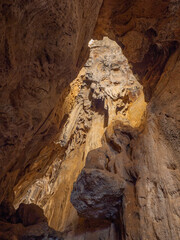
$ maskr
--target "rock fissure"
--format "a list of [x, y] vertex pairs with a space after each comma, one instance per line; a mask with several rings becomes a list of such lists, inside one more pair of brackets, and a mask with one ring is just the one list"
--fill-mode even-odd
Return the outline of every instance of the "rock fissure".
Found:
[[[95, 239], [114, 240], [118, 239], [125, 240], [180, 240], [180, 232], [179, 191], [180, 187], [179, 138], [180, 123], [179, 98], [179, 54], [179, 28], [180, 1], [146, 0], [125, 1], [113, 0], [104, 0], [42, 1], [2, 1], [0, 5], [0, 30], [1, 34], [0, 49], [0, 129], [0, 239], [47, 239], [84, 240]], [[87, 45], [93, 34], [94, 40], [90, 41], [88, 50]], [[123, 54], [119, 46], [121, 46], [129, 64]], [[109, 40], [107, 36], [116, 42]]]

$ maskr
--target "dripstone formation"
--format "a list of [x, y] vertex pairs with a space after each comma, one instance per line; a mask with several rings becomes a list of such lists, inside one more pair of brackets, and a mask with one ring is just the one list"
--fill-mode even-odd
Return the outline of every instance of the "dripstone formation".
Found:
[[[59, 1], [55, 0], [30, 1], [18, 0], [1, 0], [0, 5], [0, 154], [0, 239], [50, 239], [81, 240], [98, 239], [113, 240], [180, 240], [180, 234], [180, 140], [180, 111], [179, 107], [180, 51], [179, 45], [180, 39], [180, 0], [86, 0]], [[87, 45], [91, 38], [90, 45], [90, 52]]]
[[[132, 128], [143, 128], [146, 106], [143, 95], [142, 87], [132, 73], [130, 69], [126, 58], [123, 56], [121, 48], [114, 42], [105, 37], [102, 41], [91, 41], [90, 46], [90, 56], [80, 73], [77, 79], [73, 81], [70, 92], [65, 103], [66, 105], [69, 99], [74, 102], [62, 126], [62, 130], [54, 143], [42, 152], [41, 158], [47, 153], [49, 157], [54, 155], [54, 162], [48, 170], [45, 176], [37, 180], [31, 187], [25, 185], [27, 180], [25, 180], [15, 187], [16, 195], [16, 204], [18, 207], [19, 202], [32, 203], [36, 203], [43, 208], [48, 219], [50, 219], [50, 225], [56, 229], [64, 232], [65, 239], [78, 237], [75, 232], [82, 227], [79, 221], [82, 221], [84, 228], [88, 231], [88, 226], [85, 219], [90, 219], [92, 228], [97, 228], [94, 219], [101, 222], [101, 226], [105, 229], [102, 233], [97, 233], [96, 237], [102, 234], [105, 237], [115, 226], [113, 222], [117, 220], [120, 216], [119, 209], [122, 204], [124, 191], [128, 174], [119, 174], [122, 169], [123, 164], [130, 165], [130, 142], [132, 138], [130, 131], [137, 135]], [[85, 166], [78, 179], [76, 192], [74, 189], [72, 196], [73, 183], [84, 166]], [[78, 210], [79, 217], [70, 202], [70, 194], [72, 203]], [[136, 112], [133, 119], [132, 112]], [[121, 124], [125, 132], [120, 127]], [[57, 203], [58, 208], [54, 208]], [[83, 232], [79, 234], [83, 237]], [[76, 93], [76, 97], [72, 98]]]

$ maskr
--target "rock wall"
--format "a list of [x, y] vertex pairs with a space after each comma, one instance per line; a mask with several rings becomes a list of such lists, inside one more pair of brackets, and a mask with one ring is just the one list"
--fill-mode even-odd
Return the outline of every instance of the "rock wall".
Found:
[[179, 69], [180, 59], [179, 48], [169, 59], [152, 98], [148, 106], [146, 121], [144, 125], [144, 129], [140, 128], [131, 127], [121, 121], [115, 121], [106, 129], [104, 142], [101, 148], [96, 149], [88, 153], [85, 166], [75, 182], [71, 196], [71, 201], [77, 210], [79, 215], [89, 219], [107, 219], [114, 223], [118, 226], [119, 236], [111, 239], [126, 239], [130, 240], [135, 239], [157, 239], [161, 240], [168, 239], [180, 239], [180, 191], [180, 172], [179, 168], [180, 144], [180, 110], [178, 100], [178, 95], [180, 91], [179, 81], [180, 73]]
[[[58, 103], [63, 101], [64, 90], [77, 75], [88, 56], [88, 43], [92, 35], [102, 1], [101, 0], [95, 1], [89, 0], [84, 2], [80, 0], [68, 1], [59, 1], [55, 0], [47, 1], [22, 1], [24, 0], [10, 1], [1, 1], [0, 6], [0, 28], [1, 34], [0, 49], [1, 53], [0, 60], [0, 112], [1, 116], [0, 135], [0, 202], [5, 198], [13, 201], [13, 193], [12, 189], [17, 182], [25, 175], [28, 167], [32, 165], [34, 160], [42, 149], [52, 141], [54, 137], [59, 131], [59, 125], [63, 116], [61, 110], [57, 110]], [[37, 168], [45, 168], [51, 164], [51, 162], [47, 162], [42, 166], [40, 162], [35, 171], [41, 171]]]
[[[109, 172], [114, 171], [107, 166], [103, 171], [94, 165], [94, 161], [98, 161], [105, 162], [107, 155], [107, 147], [108, 139], [105, 140], [105, 144], [101, 150], [101, 157], [98, 157], [98, 151], [94, 149], [92, 167], [90, 163], [84, 169], [79, 176], [73, 190], [71, 200], [80, 215], [91, 219], [94, 212], [94, 218], [107, 218], [115, 221], [118, 226], [119, 231], [119, 235], [115, 237], [122, 239], [180, 239], [179, 193], [180, 183], [179, 178], [180, 174], [179, 169], [179, 135], [180, 129], [179, 118], [180, 114], [178, 97], [180, 92], [179, 85], [179, 28], [180, 30], [179, 17], [180, 5], [179, 1], [103, 1], [94, 36], [96, 39], [106, 35], [115, 40], [122, 46], [123, 51], [132, 65], [133, 72], [137, 74], [140, 82], [143, 84], [146, 101], [149, 101], [147, 112], [147, 118], [143, 131], [134, 135], [134, 129], [131, 129], [126, 132], [121, 126], [117, 129], [122, 133], [129, 133], [133, 136], [130, 140], [131, 155], [127, 152], [123, 155], [123, 149], [116, 159], [119, 164], [113, 177]], [[107, 189], [114, 180], [116, 173], [120, 179], [119, 183], [124, 184], [119, 193], [116, 188], [109, 196], [111, 200], [109, 204], [109, 209], [105, 196], [109, 194]], [[116, 199], [117, 194], [121, 194], [121, 201], [118, 203]], [[91, 184], [98, 190], [99, 191], [92, 191]], [[115, 213], [119, 207], [119, 216]], [[104, 175], [108, 177], [104, 182]], [[112, 136], [116, 135], [114, 130]], [[104, 202], [99, 200], [105, 198]], [[102, 184], [102, 189], [98, 186]], [[119, 135], [118, 140], [122, 139]], [[114, 183], [113, 186], [119, 186]], [[113, 209], [116, 205], [116, 211]], [[107, 165], [111, 165], [111, 161]]]
[[[178, 103], [179, 89], [179, 56], [180, 26], [179, 22], [180, 6], [179, 0], [137, 0], [71, 1], [9, 1], [0, 2], [0, 28], [1, 36], [0, 47], [1, 51], [0, 62], [0, 94], [1, 100], [0, 109], [0, 202], [4, 199], [0, 208], [3, 222], [1, 230], [10, 231], [8, 239], [14, 239], [13, 229], [18, 230], [18, 225], [3, 225], [7, 220], [2, 210], [5, 202], [7, 206], [14, 198], [12, 188], [16, 193], [15, 205], [22, 201], [35, 202], [43, 207], [51, 225], [63, 231], [66, 239], [156, 239], [180, 239], [179, 188], [179, 107]], [[88, 56], [87, 44], [92, 35], [97, 20], [94, 37], [100, 39], [104, 36], [108, 36], [119, 44], [128, 59], [137, 78], [143, 85], [146, 101], [148, 101], [146, 120], [141, 121], [143, 114], [141, 103], [144, 107], [142, 94], [136, 96], [133, 104], [127, 99], [127, 95], [134, 99], [134, 90], [121, 98], [107, 85], [113, 83], [105, 80], [102, 86], [96, 80], [92, 85], [88, 85], [94, 78], [89, 74], [83, 85], [80, 76], [72, 88], [67, 85], [74, 79]], [[77, 186], [86, 184], [84, 177], [88, 173], [88, 181], [93, 180], [91, 172], [97, 176], [99, 182], [98, 173], [102, 176], [103, 188], [99, 192], [102, 198], [106, 185], [121, 186], [121, 191], [114, 190], [115, 196], [120, 196], [120, 200], [112, 196], [112, 203], [113, 214], [110, 218], [106, 200], [103, 206], [98, 203], [98, 197], [90, 188], [91, 194], [83, 195], [83, 199], [79, 199], [78, 192], [87, 190]], [[77, 179], [72, 195], [72, 201], [81, 215], [87, 219], [79, 218], [69, 201], [72, 188], [72, 182], [76, 179], [85, 164], [84, 170]], [[87, 115], [89, 100], [82, 101], [88, 91], [92, 92], [92, 102], [94, 118]], [[73, 199], [77, 199], [82, 204], [88, 200], [90, 204], [82, 211], [79, 205]], [[89, 223], [88, 216], [91, 211], [97, 212], [97, 219], [92, 219]], [[119, 70], [116, 65], [112, 65], [113, 79]], [[100, 214], [93, 204], [96, 200], [97, 206], [103, 209]], [[107, 161], [104, 156], [108, 158], [108, 163], [102, 170], [102, 165]], [[78, 116], [79, 107], [81, 107], [83, 115]], [[100, 148], [94, 152], [87, 153], [94, 148]], [[102, 70], [102, 63], [95, 67]], [[97, 130], [93, 131], [91, 126], [97, 126]], [[98, 17], [99, 10], [103, 1], [102, 8]], [[104, 60], [103, 67], [108, 69]], [[82, 92], [81, 85], [87, 90]], [[109, 91], [102, 91], [103, 87]], [[85, 163], [86, 154], [88, 164]], [[7, 239], [6, 234], [1, 237]], [[95, 163], [100, 160], [100, 165]], [[115, 80], [113, 87], [117, 84]]]
[[94, 37], [100, 39], [104, 36], [108, 36], [119, 44], [122, 48], [125, 55], [130, 63], [132, 64], [134, 73], [138, 74], [139, 80], [144, 87], [146, 101], [149, 101], [160, 78], [169, 57], [177, 47], [180, 41], [180, 26], [179, 22], [180, 4], [178, 0], [151, 0], [153, 1], [145, 0], [121, 0], [123, 1], [115, 0], [104, 0], [100, 13], [94, 34]]
[[[104, 153], [104, 134], [107, 128], [113, 130], [112, 126], [119, 120], [129, 126], [140, 129], [144, 122], [146, 105], [143, 94], [142, 87], [133, 75], [129, 67], [127, 60], [123, 55], [120, 47], [114, 42], [105, 37], [102, 41], [93, 41], [90, 45], [90, 56], [84, 67], [76, 80], [72, 82], [70, 93], [65, 102], [65, 104], [69, 101], [68, 97], [72, 95], [77, 88], [73, 87], [79, 85], [79, 92], [74, 100], [74, 104], [59, 135], [54, 144], [45, 149], [39, 157], [41, 159], [45, 155], [51, 157], [52, 153], [56, 151], [54, 161], [43, 178], [39, 179], [29, 188], [28, 180], [23, 178], [15, 188], [15, 205], [19, 205], [20, 202], [29, 203], [35, 203], [42, 207], [49, 221], [50, 226], [64, 233], [65, 239], [87, 239], [93, 234], [95, 239], [102, 235], [107, 239], [111, 239], [111, 237], [107, 238], [108, 235], [113, 236], [117, 236], [114, 223], [108, 220], [101, 219], [101, 221], [91, 220], [90, 225], [83, 214], [80, 218], [70, 202], [70, 197], [74, 182], [77, 178], [83, 167], [88, 164], [86, 159], [91, 159], [98, 165], [91, 155], [94, 149], [99, 149], [97, 155], [95, 150], [95, 156], [100, 154], [103, 162], [99, 164], [99, 169], [104, 168], [103, 165], [108, 165], [103, 161]], [[118, 142], [117, 146], [107, 147], [106, 151], [109, 151], [109, 157], [115, 161], [116, 155], [116, 148], [118, 148]], [[120, 202], [121, 196], [121, 192], [116, 197], [116, 201]], [[111, 198], [107, 194], [107, 209]], [[112, 194], [108, 183], [104, 186], [109, 188], [109, 194]], [[110, 168], [115, 169], [113, 162]], [[33, 172], [29, 172], [30, 177]], [[95, 191], [97, 195], [100, 191]], [[105, 176], [104, 180], [109, 179]], [[80, 207], [79, 201], [76, 201]], [[91, 216], [95, 213], [92, 211]], [[49, 150], [51, 154], [47, 154]]]

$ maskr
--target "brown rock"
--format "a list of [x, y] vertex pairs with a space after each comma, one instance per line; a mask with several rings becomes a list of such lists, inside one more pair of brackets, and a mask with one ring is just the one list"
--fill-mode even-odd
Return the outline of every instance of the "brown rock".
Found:
[[13, 205], [12, 204], [12, 203], [4, 201], [0, 204], [0, 218], [4, 219], [9, 220], [13, 217], [14, 214], [15, 216], [15, 209]]
[[96, 149], [96, 151], [93, 150], [89, 152], [86, 158], [85, 168], [88, 169], [96, 169], [105, 170], [107, 167], [108, 163], [108, 159], [106, 154], [105, 153], [104, 149], [100, 148], [98, 149]]
[[125, 185], [123, 180], [112, 174], [106, 171], [99, 170], [93, 169], [88, 169], [84, 168], [78, 178], [74, 185], [73, 190], [71, 196], [71, 201], [73, 205], [76, 209], [81, 217], [89, 218], [102, 219], [108, 219], [112, 220], [118, 218], [119, 208], [121, 204], [121, 198]]
[[[146, 98], [149, 102], [147, 112], [146, 121], [142, 121], [144, 114], [145, 103], [142, 111], [143, 96], [140, 91], [128, 89], [135, 79], [130, 79], [128, 87], [116, 88], [119, 79], [125, 69], [121, 67], [121, 63], [109, 56], [105, 60], [105, 55], [101, 58], [99, 52], [100, 48], [95, 45], [92, 54], [98, 61], [90, 59], [86, 66], [91, 68], [85, 75], [85, 82], [82, 86], [81, 93], [75, 102], [75, 108], [65, 101], [69, 91], [68, 84], [75, 77], [87, 55], [87, 43], [91, 37], [98, 13], [102, 1], [39, 1], [10, 1], [1, 1], [0, 8], [1, 53], [0, 60], [0, 92], [1, 102], [0, 111], [1, 115], [0, 138], [0, 201], [12, 202], [14, 198], [12, 188], [16, 191], [17, 200], [33, 201], [44, 207], [52, 225], [65, 230], [65, 236], [69, 239], [126, 239], [179, 240], [179, 215], [179, 112], [178, 108], [179, 86], [179, 1], [149, 0], [122, 1], [114, 0], [104, 0], [95, 30], [95, 36], [100, 39], [105, 35], [113, 39], [122, 46], [124, 52], [132, 66], [134, 72], [138, 74], [139, 80], [143, 85]], [[105, 153], [97, 157], [97, 161], [89, 160], [87, 171], [94, 172], [105, 172], [126, 182], [121, 199], [121, 207], [117, 215], [119, 219], [117, 229], [113, 224], [98, 221], [99, 225], [92, 220], [92, 228], [77, 216], [69, 201], [72, 185], [84, 164], [87, 153], [91, 150], [101, 147]], [[48, 237], [47, 223], [42, 222], [26, 227], [27, 232], [22, 225], [8, 223], [11, 212], [7, 206], [0, 228], [6, 230], [1, 234], [1, 238], [17, 238], [23, 235], [18, 232], [26, 232], [28, 238], [39, 238]], [[121, 126], [113, 122], [117, 119], [136, 129], [136, 135], [133, 129], [121, 132]], [[96, 167], [103, 168], [104, 164], [102, 159], [104, 155], [108, 158], [108, 165], [106, 170], [94, 169]], [[108, 216], [108, 200], [103, 207], [104, 215], [98, 212], [99, 216]], [[105, 183], [111, 184], [106, 175], [100, 175]], [[49, 144], [57, 133], [59, 134], [55, 142]], [[88, 186], [94, 178], [89, 177]], [[112, 50], [119, 51], [114, 44]], [[107, 185], [100, 194], [107, 191]], [[90, 205], [94, 212], [95, 204]], [[106, 136], [102, 137], [107, 127]], [[103, 50], [108, 48], [106, 43]], [[93, 198], [98, 202], [94, 193]], [[73, 107], [72, 114], [68, 115]], [[112, 194], [108, 188], [108, 194]], [[86, 212], [90, 214], [87, 207]]]
[[44, 222], [47, 222], [47, 218], [45, 217], [42, 209], [38, 206], [34, 204], [24, 204], [22, 202], [17, 210], [17, 214], [20, 220], [23, 224], [25, 226], [33, 225], [36, 224]]
[[[68, 239], [81, 239], [94, 237], [95, 239], [101, 237], [108, 239], [118, 239], [119, 231], [119, 225], [115, 226], [109, 221], [104, 225], [104, 218], [114, 218], [118, 220], [119, 211], [117, 210], [122, 202], [122, 196], [120, 202], [116, 197], [119, 193], [117, 189], [114, 195], [109, 190], [108, 194], [114, 199], [114, 204], [111, 208], [111, 212], [108, 212], [108, 197], [104, 207], [104, 213], [97, 210], [96, 216], [100, 218], [95, 224], [93, 218], [88, 225], [86, 219], [79, 217], [76, 211], [70, 202], [70, 197], [74, 182], [77, 178], [81, 170], [85, 165], [87, 170], [104, 170], [102, 176], [99, 174], [103, 181], [108, 185], [110, 176], [118, 177], [117, 184], [121, 184], [121, 180], [127, 179], [133, 183], [136, 173], [129, 160], [131, 133], [133, 136], [132, 128], [128, 125], [137, 126], [142, 124], [143, 115], [146, 105], [143, 98], [142, 88], [133, 75], [128, 65], [127, 60], [122, 54], [121, 50], [117, 44], [106, 38], [101, 41], [90, 41], [91, 52], [90, 57], [85, 67], [80, 73], [78, 77], [72, 84], [67, 98], [65, 98], [64, 104], [60, 106], [66, 115], [62, 124], [60, 133], [55, 142], [44, 149], [40, 154], [36, 162], [40, 161], [43, 169], [46, 161], [53, 161], [53, 163], [49, 168], [44, 176], [36, 181], [31, 187], [28, 183], [33, 181], [33, 175], [37, 165], [29, 168], [29, 172], [25, 175], [15, 188], [16, 194], [16, 206], [21, 202], [37, 204], [43, 208], [51, 226], [57, 230], [64, 231], [63, 236]], [[136, 118], [130, 118], [130, 110], [136, 113]], [[114, 126], [114, 121], [121, 119], [117, 126]], [[92, 206], [92, 212], [95, 212], [95, 206]], [[96, 72], [98, 66], [102, 67]], [[117, 63], [119, 67], [117, 71], [116, 67]], [[121, 134], [121, 128], [125, 130]], [[87, 209], [88, 215], [91, 210]], [[127, 127], [120, 123], [122, 121]], [[85, 157], [87, 156], [87, 160], [85, 164]], [[103, 191], [107, 192], [104, 186]], [[128, 150], [126, 154], [126, 146]], [[39, 228], [34, 226], [35, 229]]]
[[140, 80], [143, 84], [146, 98], [149, 101], [158, 82], [168, 59], [177, 47], [180, 40], [180, 31], [179, 16], [180, 10], [179, 5], [179, 1], [170, 1], [156, 0], [148, 1], [150, 0], [121, 1], [121, 3], [117, 0], [104, 0], [96, 26], [94, 37], [100, 39], [104, 36], [108, 36], [118, 42], [123, 49], [125, 55], [133, 66], [133, 71], [139, 75]]
[[[17, 1], [1, 1], [0, 6], [0, 29], [2, 38], [0, 45], [0, 99], [1, 124], [0, 127], [0, 180], [1, 186], [0, 191], [0, 203], [5, 197], [12, 200], [12, 190], [15, 184], [26, 171], [26, 167], [31, 166], [34, 158], [40, 151], [44, 147], [54, 138], [58, 131], [59, 127], [59, 122], [55, 112], [59, 99], [60, 95], [68, 84], [74, 79], [88, 56], [88, 43], [90, 39], [95, 25], [102, 0], [95, 1], [89, 0], [83, 3], [79, 0], [70, 1], [57, 1], [55, 0], [38, 2], [34, 0], [29, 2], [19, 0]], [[64, 117], [58, 112], [60, 120]], [[51, 163], [47, 163], [44, 169]]]

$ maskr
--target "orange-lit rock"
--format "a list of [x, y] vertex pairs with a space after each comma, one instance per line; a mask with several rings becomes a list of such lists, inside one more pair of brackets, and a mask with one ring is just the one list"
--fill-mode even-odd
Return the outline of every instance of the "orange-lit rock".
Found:
[[[1, 121], [0, 130], [0, 202], [5, 198], [13, 201], [13, 187], [27, 171], [28, 167], [32, 167], [34, 160], [38, 155], [42, 149], [50, 143], [59, 131], [59, 124], [63, 116], [61, 112], [56, 113], [56, 108], [58, 104], [60, 96], [62, 96], [65, 89], [76, 76], [88, 56], [88, 43], [92, 35], [102, 1], [102, 0], [95, 1], [89, 0], [83, 3], [79, 0], [69, 1], [71, 2], [54, 0], [48, 1], [25, 1], [19, 0], [15, 2], [10, 0], [9, 2], [3, 0], [0, 4], [0, 33], [1, 37], [0, 48], [1, 53], [0, 60], [0, 117]], [[45, 165], [38, 166], [44, 174], [44, 169], [52, 163], [48, 161]]]
[[[61, 132], [53, 144], [43, 150], [39, 157], [41, 160], [46, 154], [46, 158], [53, 156], [54, 162], [43, 177], [39, 179], [28, 190], [24, 180], [15, 187], [16, 197], [16, 205], [22, 201], [26, 203], [36, 203], [43, 208], [48, 219], [50, 226], [58, 230], [68, 232], [68, 236], [76, 237], [76, 232], [84, 224], [84, 231], [88, 230], [85, 220], [81, 220], [70, 202], [70, 197], [74, 182], [77, 178], [81, 170], [84, 166], [87, 154], [92, 150], [102, 147], [104, 140], [104, 134], [107, 128], [109, 133], [113, 134], [113, 127], [116, 122], [120, 120], [129, 126], [136, 127], [142, 126], [144, 122], [146, 105], [144, 101], [142, 88], [132, 73], [128, 65], [127, 59], [124, 57], [120, 48], [116, 43], [106, 38], [102, 41], [95, 41], [91, 42], [91, 47], [90, 56], [84, 67], [76, 80], [72, 82], [71, 89], [61, 108], [66, 110], [67, 118], [63, 123]], [[101, 225], [108, 231], [113, 227], [109, 221], [104, 223], [102, 219]], [[136, 119], [131, 118], [130, 113], [134, 110], [138, 109]], [[68, 108], [68, 103], [73, 100], [74, 104], [72, 108]], [[91, 229], [96, 229], [96, 223], [92, 223]], [[114, 160], [113, 153], [109, 150]], [[29, 175], [34, 175], [30, 170]], [[113, 169], [113, 165], [108, 167]], [[82, 232], [82, 238], [84, 233]]]
[[[136, 240], [180, 240], [179, 188], [180, 190], [179, 141], [179, 77], [180, 5], [178, 0], [126, 0], [82, 1], [78, 0], [68, 1], [44, 1], [2, 0], [0, 4], [0, 31], [1, 35], [0, 48], [0, 188], [0, 219], [0, 239], [41, 238], [48, 237], [61, 239], [62, 234], [58, 235], [43, 222], [26, 227], [21, 223], [15, 223], [14, 213], [16, 212], [12, 205], [13, 199], [16, 207], [22, 202], [36, 203], [43, 208], [50, 225], [61, 231], [66, 240], [79, 240], [100, 239], [113, 240], [117, 239]], [[124, 186], [121, 192], [121, 201], [115, 201], [116, 209], [115, 220], [107, 219], [88, 219], [79, 217], [70, 202], [70, 197], [73, 185], [84, 166], [90, 171], [106, 171], [118, 178], [123, 178]], [[125, 68], [125, 74], [117, 63], [119, 51], [113, 43], [108, 51], [105, 45], [101, 47], [110, 53], [115, 50], [115, 59], [107, 58], [113, 63], [108, 65], [104, 55], [100, 59], [100, 47], [93, 46], [91, 53], [94, 57], [92, 72], [88, 61], [86, 66], [87, 74], [83, 71], [70, 87], [70, 82], [76, 77], [81, 67], [88, 57], [87, 44], [92, 37], [95, 24], [94, 39], [102, 39], [104, 35], [116, 41], [122, 48], [131, 65], [137, 79], [143, 86], [146, 101], [148, 101], [147, 112], [141, 85], [136, 82], [122, 86], [117, 80], [126, 77], [132, 79], [131, 71]], [[103, 195], [106, 190], [106, 186], [97, 194]], [[100, 158], [96, 158], [97, 149], [101, 151]], [[103, 209], [107, 212], [108, 206], [106, 200]], [[92, 209], [87, 207], [83, 217]], [[125, 60], [122, 65], [128, 66]], [[102, 157], [107, 155], [109, 160]], [[97, 207], [92, 205], [93, 211]], [[98, 16], [99, 10], [102, 3], [102, 7]], [[109, 196], [113, 195], [109, 190]], [[107, 216], [102, 212], [101, 216]]]

